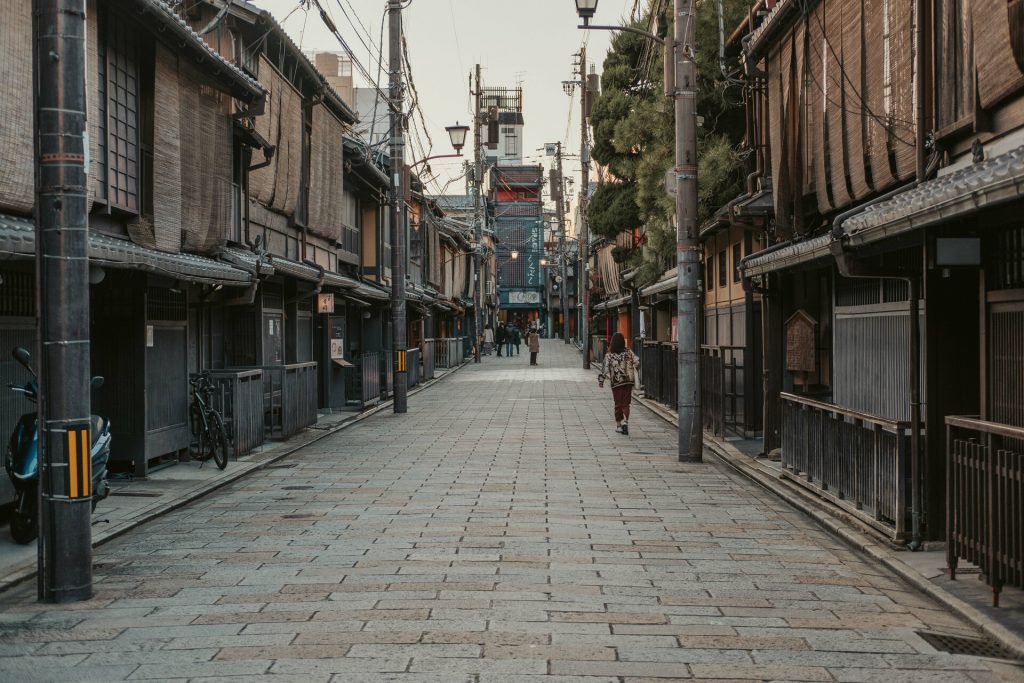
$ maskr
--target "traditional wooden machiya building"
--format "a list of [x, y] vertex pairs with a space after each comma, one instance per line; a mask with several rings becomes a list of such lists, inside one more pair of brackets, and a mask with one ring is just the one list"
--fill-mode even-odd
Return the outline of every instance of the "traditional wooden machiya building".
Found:
[[[1024, 411], [1024, 346], [1020, 345], [1024, 306], [1024, 254], [1020, 188], [1024, 175], [1024, 36], [1018, 4], [994, 0], [937, 0], [928, 4], [829, 0], [809, 3], [781, 0], [744, 42], [748, 73], [757, 89], [749, 117], [774, 188], [774, 220], [767, 233], [774, 245], [743, 260], [740, 275], [764, 303], [765, 448], [779, 449], [788, 476], [820, 491], [883, 532], [917, 547], [924, 539], [947, 539], [952, 556], [978, 562], [991, 582], [1020, 581], [1021, 528], [1000, 526], [999, 516], [1020, 507], [1020, 490], [991, 481], [1000, 498], [987, 507], [974, 504], [992, 494], [973, 486], [967, 470], [1000, 459], [1009, 477], [1020, 477]], [[996, 530], [988, 540], [970, 538], [969, 525]], [[1006, 568], [984, 557], [1003, 557]]]

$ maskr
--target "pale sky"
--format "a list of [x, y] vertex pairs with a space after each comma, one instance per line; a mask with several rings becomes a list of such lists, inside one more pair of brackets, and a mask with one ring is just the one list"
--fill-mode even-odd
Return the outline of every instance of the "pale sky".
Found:
[[[563, 141], [563, 151], [578, 156], [580, 147], [579, 92], [571, 98], [563, 92], [562, 80], [575, 80], [572, 56], [586, 41], [589, 61], [600, 69], [612, 34], [608, 31], [579, 31], [574, 0], [412, 0], [403, 15], [414, 81], [420, 96], [420, 103], [434, 147], [430, 154], [453, 154], [445, 127], [457, 121], [468, 125], [471, 114], [468, 78], [476, 63], [481, 64], [484, 86], [523, 86], [524, 163], [541, 163], [548, 169], [551, 162], [536, 150], [548, 142]], [[320, 0], [359, 61], [375, 78], [382, 17], [387, 4], [384, 0]], [[254, 0], [255, 4], [271, 11], [303, 50], [343, 50], [335, 38], [326, 30], [317, 12], [298, 9], [299, 0]], [[637, 0], [606, 0], [600, 2], [594, 24], [618, 24], [631, 12]], [[431, 161], [431, 165], [439, 180], [427, 190], [437, 194], [449, 180], [462, 174], [462, 158]], [[578, 178], [573, 189], [578, 190], [579, 163], [575, 157], [565, 159], [565, 174]], [[465, 193], [464, 181], [456, 180], [444, 191], [449, 194]], [[418, 146], [406, 154], [414, 159], [423, 158]], [[386, 54], [381, 86], [387, 90]], [[356, 87], [367, 85], [356, 70]], [[372, 58], [360, 38], [375, 49]], [[354, 27], [343, 11], [358, 19]], [[385, 21], [383, 42], [387, 45], [387, 25]], [[373, 36], [371, 42], [362, 26]]]

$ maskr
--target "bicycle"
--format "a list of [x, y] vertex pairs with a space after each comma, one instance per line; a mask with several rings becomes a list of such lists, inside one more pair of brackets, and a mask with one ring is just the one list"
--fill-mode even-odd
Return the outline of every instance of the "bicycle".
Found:
[[189, 382], [192, 392], [192, 399], [190, 407], [190, 426], [193, 439], [189, 449], [191, 457], [204, 463], [212, 458], [217, 467], [222, 470], [226, 468], [228, 457], [228, 441], [222, 417], [211, 405], [211, 399], [215, 388], [212, 381], [208, 375], [203, 374], [190, 378]]

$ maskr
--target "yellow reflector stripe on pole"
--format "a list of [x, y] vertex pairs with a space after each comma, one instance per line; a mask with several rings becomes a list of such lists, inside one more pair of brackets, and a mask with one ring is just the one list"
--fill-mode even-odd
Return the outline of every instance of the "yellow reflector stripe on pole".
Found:
[[67, 431], [68, 447], [69, 479], [69, 496], [76, 499], [79, 495], [78, 474], [78, 446], [77, 436], [74, 430]]
[[82, 467], [81, 469], [82, 475], [82, 481], [83, 497], [87, 497], [91, 496], [91, 455], [89, 445], [89, 428], [84, 428], [80, 430]]

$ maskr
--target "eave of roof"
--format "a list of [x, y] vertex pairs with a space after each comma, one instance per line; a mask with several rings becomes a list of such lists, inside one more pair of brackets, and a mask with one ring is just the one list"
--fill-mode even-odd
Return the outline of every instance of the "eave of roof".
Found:
[[[767, 51], [773, 39], [790, 26], [790, 18], [794, 16], [794, 12], [800, 8], [800, 3], [796, 0], [779, 0], [773, 9], [750, 35], [745, 47], [745, 54], [747, 59], [755, 62], [759, 61], [760, 57]], [[808, 3], [808, 11], [816, 4], [816, 0], [812, 0]]]
[[203, 62], [211, 62], [212, 66], [204, 65], [202, 72], [212, 78], [222, 80], [231, 85], [231, 95], [249, 103], [265, 97], [266, 91], [263, 86], [221, 55], [209, 45], [163, 0], [131, 0], [139, 12], [157, 20], [162, 28], [170, 32], [172, 36], [178, 39], [184, 47], [189, 48]]

